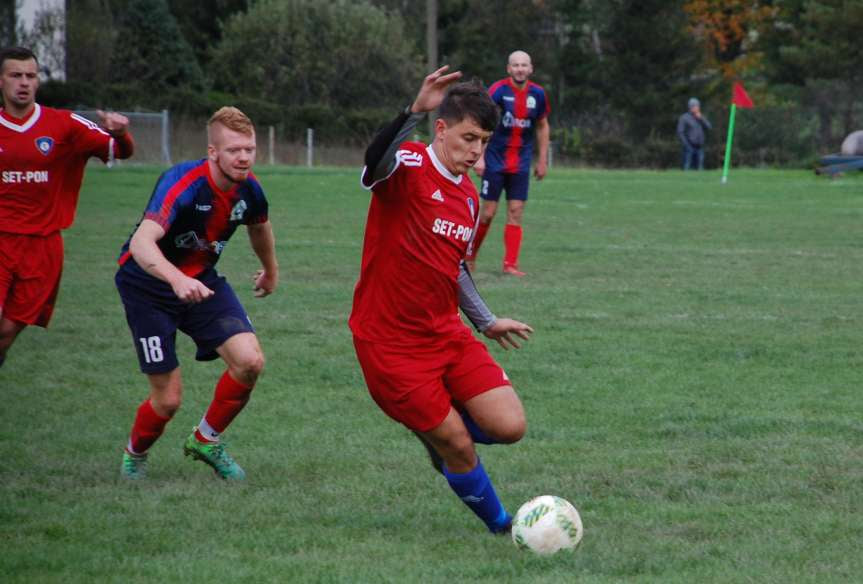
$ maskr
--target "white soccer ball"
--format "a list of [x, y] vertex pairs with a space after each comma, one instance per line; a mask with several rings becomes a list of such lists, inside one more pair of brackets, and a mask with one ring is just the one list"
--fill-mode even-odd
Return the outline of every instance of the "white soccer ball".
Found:
[[513, 520], [511, 533], [513, 541], [519, 549], [528, 549], [540, 555], [550, 555], [562, 550], [573, 550], [583, 538], [583, 525], [579, 514], [575, 507], [565, 499], [555, 496], [545, 495], [531, 499], [520, 507]]

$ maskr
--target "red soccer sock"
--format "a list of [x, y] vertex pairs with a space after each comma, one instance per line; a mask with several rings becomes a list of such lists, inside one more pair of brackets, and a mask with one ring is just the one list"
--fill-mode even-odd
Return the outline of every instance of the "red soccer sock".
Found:
[[520, 225], [507, 224], [504, 229], [504, 243], [505, 247], [504, 266], [518, 267], [518, 262], [523, 233]]
[[231, 423], [249, 401], [252, 388], [233, 379], [226, 369], [216, 386], [214, 397], [196, 432], [196, 437], [200, 442], [217, 441], [219, 436]]
[[490, 227], [491, 223], [485, 223], [479, 222], [476, 234], [470, 248], [470, 252], [466, 258], [469, 261], [475, 261], [482, 243], [486, 236]]
[[171, 418], [161, 416], [155, 412], [149, 399], [147, 399], [139, 406], [130, 436], [128, 448], [132, 452], [136, 454], [143, 454], [156, 442], [163, 432], [165, 427]]

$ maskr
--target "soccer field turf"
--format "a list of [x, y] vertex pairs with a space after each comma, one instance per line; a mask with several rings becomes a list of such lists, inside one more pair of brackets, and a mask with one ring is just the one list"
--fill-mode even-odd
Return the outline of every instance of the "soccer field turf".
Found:
[[268, 362], [249, 405], [227, 432], [228, 447], [249, 474], [246, 484], [218, 483], [206, 466], [182, 458], [182, 442], [209, 402], [221, 364], [194, 362], [191, 340], [181, 335], [178, 344], [185, 382], [185, 404], [151, 452], [148, 480], [127, 484], [119, 475], [121, 454], [136, 407], [147, 393], [113, 281], [117, 251], [141, 214], [159, 168], [88, 169], [76, 225], [66, 233], [66, 264], [59, 304], [50, 330], [26, 329], [0, 372], [0, 581], [7, 582], [662, 582], [854, 582], [863, 575], [863, 437], [861, 283], [863, 279], [863, 176], [828, 181], [803, 172], [735, 170], [723, 187], [716, 172], [555, 171], [533, 186], [525, 217], [524, 280], [500, 276], [502, 217], [498, 217], [479, 258], [475, 280], [495, 313], [527, 321], [537, 332], [520, 352], [489, 347], [509, 373], [526, 406], [530, 428], [523, 442], [478, 449], [510, 512], [533, 495], [556, 494], [571, 500], [581, 512], [586, 534], [578, 551], [543, 559], [517, 550], [508, 538], [490, 536], [431, 468], [416, 438], [379, 411], [366, 392], [346, 324], [358, 269], [368, 196], [359, 187], [358, 170], [259, 169], [260, 179], [268, 194], [281, 268], [281, 286], [272, 298], [252, 299], [250, 276], [258, 266], [241, 229], [230, 243], [220, 264], [255, 322]]

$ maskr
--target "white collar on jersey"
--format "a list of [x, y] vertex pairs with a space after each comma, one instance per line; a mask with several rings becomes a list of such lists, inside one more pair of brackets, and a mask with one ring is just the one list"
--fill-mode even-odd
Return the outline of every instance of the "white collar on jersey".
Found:
[[4, 116], [0, 115], [0, 125], [4, 126], [11, 130], [21, 133], [25, 132], [31, 128], [39, 119], [41, 112], [41, 108], [39, 104], [35, 102], [34, 106], [34, 110], [27, 121], [22, 124], [16, 124], [10, 121]]
[[452, 182], [459, 185], [464, 175], [459, 175], [457, 176], [453, 174], [440, 162], [433, 149], [432, 145], [428, 145], [426, 150], [434, 166], [439, 173]]

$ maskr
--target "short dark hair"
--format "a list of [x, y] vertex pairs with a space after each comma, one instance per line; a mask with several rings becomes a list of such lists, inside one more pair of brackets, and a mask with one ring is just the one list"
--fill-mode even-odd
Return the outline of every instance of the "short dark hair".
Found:
[[483, 129], [487, 131], [494, 131], [499, 121], [499, 108], [490, 97], [482, 84], [475, 80], [455, 84], [448, 90], [439, 107], [439, 116], [449, 123], [456, 124], [469, 116]]
[[38, 60], [35, 54], [28, 48], [16, 46], [0, 49], [0, 70], [1, 72], [6, 60], [27, 60], [31, 59], [35, 60], [38, 66]]

